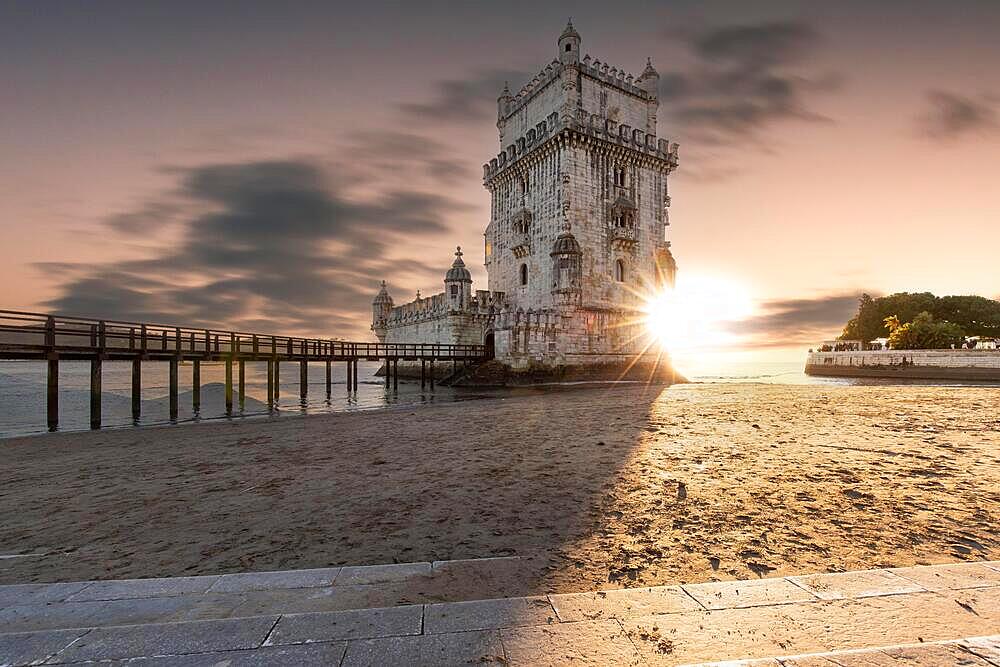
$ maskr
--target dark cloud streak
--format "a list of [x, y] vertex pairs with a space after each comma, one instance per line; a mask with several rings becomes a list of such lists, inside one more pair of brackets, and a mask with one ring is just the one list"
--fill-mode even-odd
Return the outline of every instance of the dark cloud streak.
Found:
[[931, 108], [917, 120], [918, 132], [924, 136], [933, 139], [953, 140], [972, 134], [997, 131], [1000, 127], [996, 110], [987, 98], [980, 100], [941, 90], [932, 90], [927, 93], [927, 100]]

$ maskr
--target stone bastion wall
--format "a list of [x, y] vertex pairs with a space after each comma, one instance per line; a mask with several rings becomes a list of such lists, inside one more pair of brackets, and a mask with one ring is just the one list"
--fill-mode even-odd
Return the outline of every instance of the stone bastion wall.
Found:
[[1000, 350], [892, 350], [882, 351], [813, 352], [808, 354], [805, 369], [806, 374], [818, 376], [872, 377], [967, 380], [1000, 381]]

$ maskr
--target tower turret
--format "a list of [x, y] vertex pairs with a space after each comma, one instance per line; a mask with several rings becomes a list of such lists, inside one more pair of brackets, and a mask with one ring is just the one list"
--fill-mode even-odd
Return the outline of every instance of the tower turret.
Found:
[[510, 110], [510, 105], [513, 98], [509, 87], [509, 83], [505, 81], [503, 90], [497, 100], [498, 110], [498, 122], [502, 122], [506, 117]]
[[656, 126], [659, 103], [658, 98], [659, 74], [651, 63], [651, 59], [647, 58], [647, 63], [645, 68], [636, 81], [637, 85], [649, 95], [651, 99], [647, 103], [647, 114], [646, 131], [652, 134], [656, 135]]
[[558, 41], [560, 62], [564, 64], [577, 64], [580, 60], [580, 52], [581, 38], [575, 29], [570, 18], [566, 27], [560, 36]]
[[570, 224], [567, 222], [562, 233], [555, 240], [550, 254], [553, 264], [552, 270], [553, 282], [551, 291], [559, 303], [578, 303], [581, 295], [581, 266], [582, 250], [577, 240], [570, 230]]
[[384, 342], [387, 330], [387, 320], [394, 305], [392, 299], [387, 290], [386, 280], [381, 282], [381, 287], [372, 304], [372, 324], [371, 329], [375, 334], [379, 342]]
[[462, 259], [463, 254], [460, 246], [456, 248], [455, 259], [451, 267], [447, 272], [444, 280], [446, 293], [449, 305], [449, 309], [454, 311], [463, 310], [471, 304], [471, 287], [472, 281], [471, 274]]

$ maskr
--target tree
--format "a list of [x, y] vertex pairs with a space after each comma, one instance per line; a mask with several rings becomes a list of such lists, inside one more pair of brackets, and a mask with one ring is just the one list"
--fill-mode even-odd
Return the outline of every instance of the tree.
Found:
[[951, 322], [935, 320], [931, 313], [924, 311], [916, 315], [912, 322], [901, 324], [899, 318], [891, 315], [884, 320], [885, 327], [889, 330], [889, 344], [892, 349], [938, 349], [949, 348], [953, 345], [960, 346], [964, 341], [965, 333], [961, 327]]
[[859, 300], [859, 311], [845, 326], [840, 339], [857, 339], [867, 342], [886, 334], [885, 318], [894, 314], [901, 323], [912, 322], [922, 311], [931, 314], [936, 320], [950, 322], [959, 326], [969, 335], [1000, 337], [1000, 301], [978, 296], [953, 296], [937, 297], [930, 293], [904, 293], [874, 298], [864, 293]]

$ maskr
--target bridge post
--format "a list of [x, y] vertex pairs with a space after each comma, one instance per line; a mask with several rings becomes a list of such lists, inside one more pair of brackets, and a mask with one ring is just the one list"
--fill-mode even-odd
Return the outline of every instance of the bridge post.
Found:
[[225, 408], [227, 416], [231, 416], [233, 405], [233, 359], [231, 354], [225, 358]]
[[[304, 359], [300, 361], [300, 399], [305, 400], [307, 396], [308, 386], [308, 362]], [[306, 345], [303, 342], [303, 347]]]
[[192, 406], [193, 412], [196, 416], [200, 413], [201, 401], [201, 389], [200, 366], [200, 360], [196, 358], [193, 362], [192, 381]]
[[137, 356], [132, 360], [131, 377], [131, 409], [133, 422], [138, 423], [141, 417], [141, 358]]
[[169, 417], [170, 421], [176, 421], [178, 416], [178, 370], [179, 360], [176, 355], [169, 360]]
[[430, 372], [429, 381], [429, 387], [431, 391], [434, 391], [435, 384], [434, 361], [434, 357], [430, 358], [429, 368]]
[[90, 386], [90, 429], [101, 429], [102, 414], [101, 413], [101, 403], [102, 361], [101, 357], [98, 353], [91, 361]]
[[267, 380], [266, 397], [267, 403], [269, 410], [273, 407], [273, 365], [272, 360], [268, 359], [266, 363]]
[[354, 366], [353, 377], [353, 389], [356, 393], [358, 390], [358, 377], [359, 363], [359, 359], [355, 358], [353, 362]]
[[352, 376], [353, 370], [353, 360], [348, 359], [347, 364], [347, 390], [350, 395], [353, 388], [353, 380]]
[[245, 360], [240, 359], [238, 363], [238, 380], [239, 408], [242, 413], [245, 409]]
[[279, 402], [280, 396], [280, 365], [279, 360], [275, 357], [273, 361], [274, 375], [274, 381], [273, 385], [274, 389], [274, 399], [275, 403]]
[[385, 371], [385, 386], [387, 390], [389, 386], [391, 379], [391, 371], [390, 360], [388, 356], [385, 359], [384, 367]]
[[47, 426], [50, 431], [55, 431], [58, 427], [58, 359], [54, 352], [50, 352], [47, 363], [48, 367], [47, 390]]
[[332, 363], [328, 358], [325, 363], [326, 378], [326, 395], [329, 399], [331, 395], [332, 375]]
[[394, 392], [398, 390], [398, 358], [393, 358], [393, 388]]
[[55, 350], [55, 319], [49, 315], [46, 319], [45, 344], [47, 349], [47, 369], [48, 373], [47, 382], [47, 424], [50, 431], [58, 429], [58, 356]]
[[426, 360], [423, 358], [421, 358], [421, 390], [425, 390], [426, 378]]

